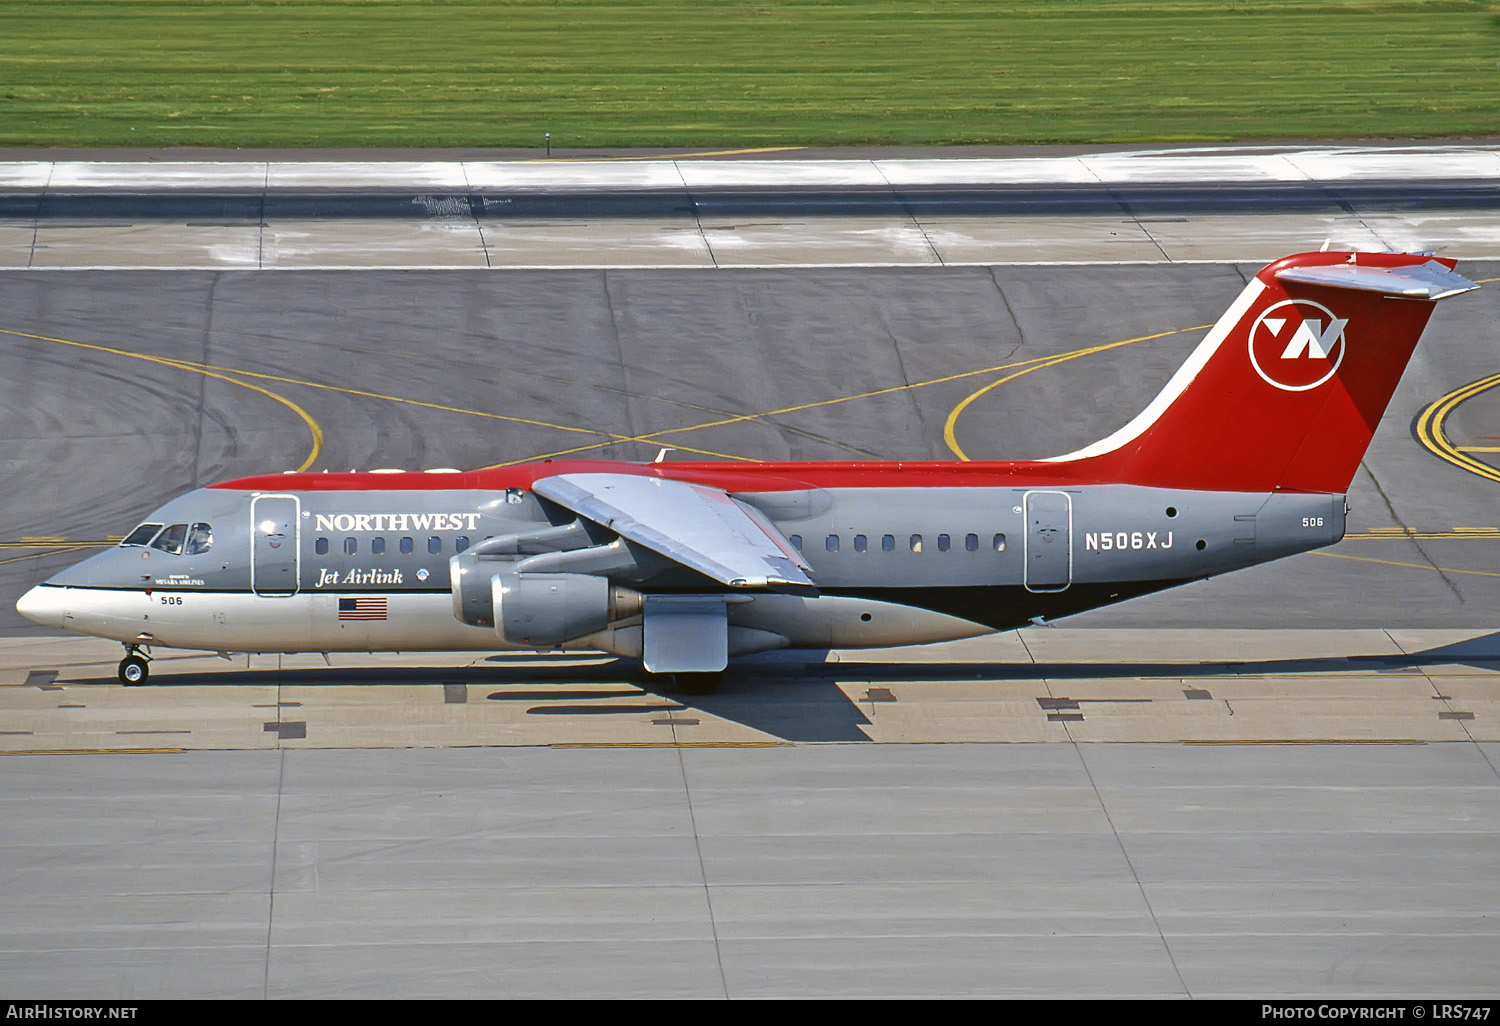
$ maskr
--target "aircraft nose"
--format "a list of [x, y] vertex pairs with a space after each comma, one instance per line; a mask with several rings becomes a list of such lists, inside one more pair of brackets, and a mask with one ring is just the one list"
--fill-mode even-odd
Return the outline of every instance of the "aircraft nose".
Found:
[[66, 615], [64, 600], [64, 589], [42, 585], [32, 588], [19, 599], [16, 604], [17, 612], [31, 621], [47, 627], [62, 629]]

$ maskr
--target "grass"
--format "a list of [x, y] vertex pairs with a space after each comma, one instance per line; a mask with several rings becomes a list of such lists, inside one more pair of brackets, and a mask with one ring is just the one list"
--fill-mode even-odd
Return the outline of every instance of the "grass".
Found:
[[322, 0], [0, 0], [0, 145], [161, 146], [541, 146], [548, 130], [554, 147], [721, 147], [826, 144], [960, 144], [1500, 136], [1500, 20], [1486, 4], [1460, 0], [768, 0], [557, 0], [326, 2]]

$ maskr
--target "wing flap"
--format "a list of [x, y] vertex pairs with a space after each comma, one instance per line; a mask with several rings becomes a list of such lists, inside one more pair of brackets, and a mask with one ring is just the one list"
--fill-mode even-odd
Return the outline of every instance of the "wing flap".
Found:
[[815, 587], [805, 571], [810, 569], [790, 544], [764, 515], [717, 488], [643, 475], [599, 473], [557, 475], [535, 481], [534, 492], [729, 587], [745, 589], [776, 587]]

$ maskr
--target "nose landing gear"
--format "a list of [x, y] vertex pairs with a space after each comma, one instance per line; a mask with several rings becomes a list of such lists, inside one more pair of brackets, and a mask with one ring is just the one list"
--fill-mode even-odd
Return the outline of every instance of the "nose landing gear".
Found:
[[139, 647], [134, 644], [125, 645], [126, 655], [118, 665], [118, 677], [122, 685], [131, 686], [144, 685], [147, 681], [150, 673], [148, 659], [139, 654]]

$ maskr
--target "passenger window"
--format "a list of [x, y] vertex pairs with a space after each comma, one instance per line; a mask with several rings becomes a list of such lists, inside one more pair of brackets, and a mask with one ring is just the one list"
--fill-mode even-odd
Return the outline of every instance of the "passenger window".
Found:
[[344, 553], [352, 555], [357, 553], [357, 543], [356, 539], [352, 537], [347, 537], [344, 543]]
[[428, 542], [428, 550], [430, 554], [437, 554], [441, 552], [442, 545], [440, 537], [436, 536], [431, 536]]
[[839, 535], [831, 534], [827, 536], [825, 545], [828, 552], [833, 553], [838, 553], [840, 546]]
[[414, 550], [414, 545], [412, 537], [402, 537], [399, 544], [399, 549], [402, 554], [411, 554]]
[[376, 537], [371, 539], [370, 545], [372, 554], [377, 555], [383, 555], [386, 547], [386, 540], [382, 537]]
[[802, 536], [795, 534], [788, 537], [793, 547], [801, 552], [803, 543]]
[[977, 552], [979, 548], [979, 540], [977, 534], [970, 533], [966, 535], [965, 542], [965, 547], [968, 552]]
[[319, 555], [324, 555], [328, 553], [329, 549], [329, 540], [325, 537], [317, 537], [315, 544], [315, 552]]
[[859, 553], [864, 553], [867, 549], [867, 539], [865, 535], [861, 534], [857, 534], [854, 538], [853, 545], [854, 550]]
[[995, 552], [1004, 552], [1006, 548], [1006, 536], [1002, 533], [996, 533], [993, 538], [993, 547]]
[[461, 553], [465, 551], [470, 546], [470, 539], [466, 536], [459, 536], [456, 541], [456, 552]]
[[138, 526], [120, 542], [120, 546], [146, 546], [161, 530], [163, 525], [159, 524], [146, 523]]
[[212, 545], [212, 530], [210, 525], [203, 523], [194, 523], [191, 528], [185, 548], [185, 553], [191, 555], [201, 554], [208, 551]]
[[188, 531], [188, 524], [176, 524], [167, 528], [152, 544], [153, 548], [173, 554], [181, 554]]
[[937, 541], [937, 547], [940, 552], [945, 552], [949, 551], [951, 543], [949, 534], [939, 534]]
[[882, 541], [882, 551], [887, 552], [893, 552], [895, 548], [895, 539], [893, 535], [888, 534], [883, 536]]
[[919, 534], [914, 534], [910, 536], [910, 550], [914, 553], [921, 553], [923, 549], [923, 537]]

